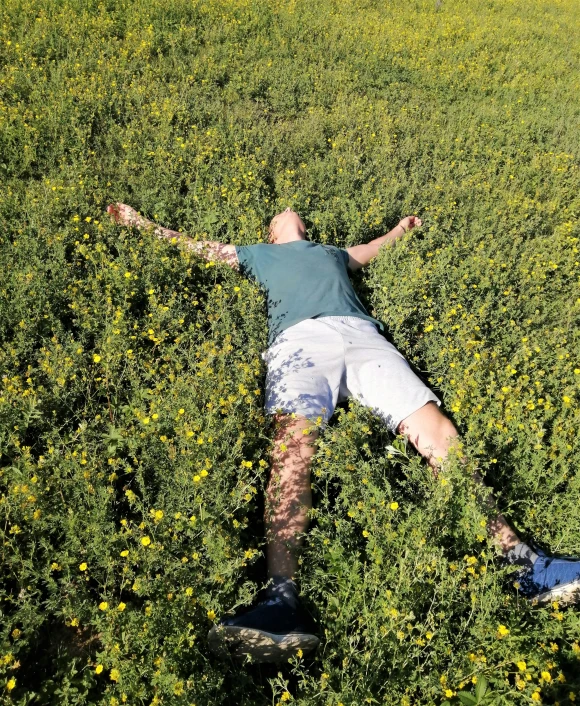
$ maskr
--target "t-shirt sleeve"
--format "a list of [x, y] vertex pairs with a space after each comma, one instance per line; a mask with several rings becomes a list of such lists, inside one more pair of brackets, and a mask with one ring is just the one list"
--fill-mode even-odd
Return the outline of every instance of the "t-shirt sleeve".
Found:
[[344, 264], [348, 271], [349, 260], [350, 258], [349, 254], [346, 249], [338, 248], [338, 250], [342, 258], [343, 258]]
[[239, 270], [242, 275], [247, 276], [251, 276], [258, 280], [257, 269], [257, 264], [259, 249], [259, 245], [237, 246], [236, 244], [235, 249], [239, 264]]

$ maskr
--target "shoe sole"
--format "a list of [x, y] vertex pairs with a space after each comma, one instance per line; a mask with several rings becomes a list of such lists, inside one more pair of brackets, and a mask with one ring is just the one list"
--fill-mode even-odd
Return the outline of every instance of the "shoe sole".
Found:
[[544, 605], [548, 603], [556, 601], [562, 607], [576, 603], [580, 601], [580, 578], [561, 586], [557, 586], [543, 593], [537, 595], [529, 599], [533, 605]]
[[219, 656], [232, 656], [238, 658], [242, 658], [249, 655], [258, 662], [272, 662], [285, 661], [300, 649], [305, 653], [313, 650], [318, 646], [320, 641], [314, 634], [293, 634], [279, 635], [260, 630], [235, 626], [213, 626], [207, 635], [210, 649]]

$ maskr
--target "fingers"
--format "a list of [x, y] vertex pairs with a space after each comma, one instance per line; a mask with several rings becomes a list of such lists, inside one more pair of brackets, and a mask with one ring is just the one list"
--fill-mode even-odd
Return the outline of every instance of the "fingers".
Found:
[[110, 204], [109, 206], [108, 204], [106, 211], [112, 216], [113, 220], [117, 221], [119, 216], [119, 211], [118, 204]]
[[114, 222], [120, 225], [127, 225], [139, 228], [143, 225], [143, 220], [133, 208], [122, 203], [112, 203], [106, 209]]

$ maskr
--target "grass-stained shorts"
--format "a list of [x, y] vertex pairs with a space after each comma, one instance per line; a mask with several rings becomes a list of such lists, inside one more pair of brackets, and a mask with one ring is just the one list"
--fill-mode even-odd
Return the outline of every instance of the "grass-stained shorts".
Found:
[[296, 413], [314, 421], [319, 416], [327, 423], [334, 411], [337, 403], [353, 397], [369, 408], [395, 433], [400, 422], [431, 400], [440, 405], [440, 400], [412, 370], [402, 354], [380, 334], [375, 324], [362, 318], [350, 316], [327, 316], [304, 320], [281, 332], [262, 356], [267, 365], [265, 409], [269, 413]]

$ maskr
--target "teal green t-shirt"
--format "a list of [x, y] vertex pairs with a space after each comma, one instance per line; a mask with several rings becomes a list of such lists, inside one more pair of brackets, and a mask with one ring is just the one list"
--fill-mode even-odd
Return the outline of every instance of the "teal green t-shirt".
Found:
[[353, 316], [368, 320], [378, 325], [383, 330], [382, 323], [369, 315], [360, 301], [349, 279], [347, 268], [349, 257], [347, 251], [334, 246], [317, 244], [306, 240], [298, 240], [282, 244], [258, 244], [246, 246], [236, 246], [236, 252], [240, 265], [240, 272], [255, 279], [267, 293], [268, 329], [268, 345], [272, 344], [278, 334], [303, 320], [325, 316]]

